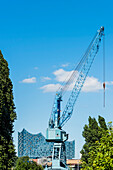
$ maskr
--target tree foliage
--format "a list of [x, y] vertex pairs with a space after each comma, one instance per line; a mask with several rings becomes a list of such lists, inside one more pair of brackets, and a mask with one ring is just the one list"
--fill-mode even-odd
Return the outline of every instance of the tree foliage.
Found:
[[107, 126], [105, 122], [105, 119], [103, 117], [99, 116], [98, 119], [98, 123], [95, 118], [93, 118], [89, 117], [88, 122], [89, 120], [89, 124], [84, 126], [84, 129], [82, 134], [85, 139], [85, 143], [82, 150], [81, 149], [82, 159], [81, 157], [82, 162], [86, 162], [84, 163], [88, 164], [88, 161], [90, 149], [88, 148], [93, 147], [95, 146], [95, 142], [97, 141], [101, 141], [100, 140], [102, 136], [104, 130], [105, 131], [107, 130]]
[[13, 90], [12, 92], [13, 87], [12, 83], [9, 77], [9, 70], [7, 61], [4, 59], [2, 54], [0, 50], [0, 169], [3, 170], [7, 169], [7, 170], [11, 168], [11, 167], [14, 163], [15, 155], [15, 151], [13, 143], [12, 134], [14, 132], [13, 129], [13, 124], [16, 118], [15, 108], [13, 100]]
[[112, 170], [113, 168], [113, 128], [111, 128], [111, 122], [108, 127], [108, 130], [104, 131], [101, 138], [100, 137], [100, 141], [96, 141], [94, 145], [89, 148], [89, 154], [88, 163], [84, 162], [83, 163], [83, 169], [86, 170]]
[[37, 165], [36, 162], [31, 162], [29, 161], [29, 157], [27, 156], [23, 156], [25, 157], [21, 157], [17, 159], [16, 166], [15, 170], [43, 170], [43, 167], [41, 165]]

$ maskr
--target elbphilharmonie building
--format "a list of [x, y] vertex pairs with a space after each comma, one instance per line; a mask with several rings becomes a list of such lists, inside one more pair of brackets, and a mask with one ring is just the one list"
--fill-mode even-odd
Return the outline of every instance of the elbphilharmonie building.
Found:
[[[51, 142], [46, 142], [46, 140], [44, 136], [40, 133], [36, 134], [32, 134], [27, 131], [28, 130], [23, 129], [22, 132], [18, 132], [18, 156], [20, 157], [25, 156], [29, 156], [31, 158], [39, 158], [51, 156], [52, 154], [53, 147], [53, 143]], [[66, 141], [66, 157], [67, 159], [71, 159], [75, 157], [75, 140], [71, 141]]]

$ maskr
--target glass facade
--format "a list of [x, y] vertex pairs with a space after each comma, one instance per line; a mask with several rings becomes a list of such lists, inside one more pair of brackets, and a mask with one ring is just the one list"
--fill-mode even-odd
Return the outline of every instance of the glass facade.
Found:
[[[32, 134], [27, 131], [24, 129], [23, 128], [22, 132], [18, 132], [18, 156], [20, 157], [25, 156], [29, 156], [31, 158], [36, 158], [47, 157], [52, 155], [53, 146], [53, 142], [46, 142], [46, 140], [44, 136], [40, 133], [36, 134]], [[75, 140], [74, 140], [70, 142], [68, 141], [66, 141], [66, 155], [67, 159], [71, 159], [75, 157]]]
[[75, 158], [75, 140], [71, 141], [66, 141], [66, 155], [67, 159], [70, 159]]

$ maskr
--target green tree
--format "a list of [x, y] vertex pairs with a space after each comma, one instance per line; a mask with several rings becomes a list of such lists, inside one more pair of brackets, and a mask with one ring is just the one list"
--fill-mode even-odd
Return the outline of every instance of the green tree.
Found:
[[113, 168], [113, 128], [111, 128], [111, 122], [108, 127], [108, 130], [104, 131], [104, 133], [103, 133], [101, 138], [100, 141], [96, 141], [94, 145], [89, 148], [89, 154], [88, 163], [87, 165], [84, 161], [83, 164], [83, 169], [86, 170], [112, 170]]
[[89, 153], [90, 150], [89, 149], [92, 145], [92, 147], [94, 146], [96, 141], [100, 141], [101, 136], [102, 138], [103, 131], [106, 131], [107, 130], [107, 126], [105, 122], [105, 119], [103, 117], [99, 116], [98, 119], [98, 123], [95, 118], [91, 118], [89, 115], [89, 120], [88, 118], [89, 124], [84, 126], [84, 129], [82, 134], [85, 139], [85, 145], [84, 143], [83, 147], [81, 151], [82, 157], [81, 159], [83, 163], [84, 162], [87, 166], [88, 163]]
[[15, 161], [15, 151], [13, 143], [12, 133], [14, 132], [13, 129], [13, 124], [16, 118], [15, 108], [13, 100], [13, 91], [12, 93], [13, 86], [11, 81], [9, 77], [9, 70], [7, 61], [4, 59], [2, 54], [0, 50], [0, 169], [3, 170], [7, 169], [7, 170], [11, 168]]
[[27, 156], [23, 156], [25, 157], [21, 157], [17, 159], [16, 166], [15, 170], [43, 170], [43, 167], [41, 165], [37, 165], [36, 162], [31, 162], [29, 161], [29, 157]]

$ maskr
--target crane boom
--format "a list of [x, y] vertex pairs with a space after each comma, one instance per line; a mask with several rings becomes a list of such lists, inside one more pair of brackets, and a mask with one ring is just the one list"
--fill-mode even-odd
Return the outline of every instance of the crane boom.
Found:
[[67, 103], [62, 115], [60, 118], [60, 121], [59, 126], [62, 127], [63, 127], [63, 126], [71, 116], [73, 111], [74, 105], [76, 101], [83, 86], [87, 76], [92, 64], [99, 49], [100, 42], [101, 40], [102, 35], [103, 37], [104, 27], [101, 27], [99, 31], [97, 32], [96, 36], [91, 45], [91, 47], [86, 54], [85, 58], [78, 77], [75, 83], [74, 87], [70, 96]]
[[[90, 44], [83, 57], [77, 66], [68, 80], [65, 85], [60, 87], [55, 96], [54, 104], [52, 110], [52, 111], [49, 122], [49, 127], [54, 128], [55, 126], [62, 127], [63, 127], [65, 123], [69, 120], [71, 116], [73, 111], [74, 105], [77, 99], [85, 81], [92, 64], [97, 53], [99, 49], [100, 44], [102, 36], [104, 35], [104, 27], [101, 27], [97, 32]], [[65, 90], [67, 90], [67, 89], [75, 77], [76, 77], [75, 84], [70, 96], [67, 103], [65, 108], [62, 114], [61, 116], [60, 109], [60, 102], [62, 101], [62, 97]]]

